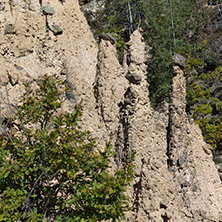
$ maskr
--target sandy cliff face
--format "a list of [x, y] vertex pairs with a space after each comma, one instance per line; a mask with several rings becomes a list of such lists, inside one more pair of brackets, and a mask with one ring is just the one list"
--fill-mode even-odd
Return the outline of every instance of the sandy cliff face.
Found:
[[[28, 1], [20, 0], [12, 0], [4, 2], [4, 10], [0, 10], [1, 22], [0, 42], [1, 86], [1, 90], [2, 102], [14, 104], [16, 106], [22, 93], [22, 83], [26, 81], [31, 81], [35, 86], [35, 80], [40, 76], [47, 73], [48, 75], [57, 74], [68, 86], [72, 87], [73, 91], [67, 95], [68, 99], [66, 106], [67, 109], [72, 108], [74, 103], [80, 102], [83, 98], [84, 109], [87, 110], [83, 115], [83, 122], [87, 124], [87, 129], [94, 131], [94, 127], [99, 127], [99, 117], [95, 109], [95, 101], [93, 89], [93, 84], [97, 70], [96, 66], [97, 62], [98, 47], [87, 25], [87, 23], [83, 15], [80, 11], [78, 1], [73, 1], [69, 0], [65, 1], [42, 1], [32, 0]], [[63, 33], [55, 34], [52, 30], [53, 25], [57, 25], [62, 29]], [[6, 86], [10, 96], [10, 102], [6, 96], [5, 91]], [[9, 25], [13, 28], [13, 32], [5, 32]], [[47, 12], [43, 12], [44, 6], [50, 6]], [[15, 79], [13, 83], [9, 79]], [[49, 13], [54, 10], [54, 14]]]
[[148, 222], [173, 221], [171, 222], [222, 221], [222, 187], [217, 171], [213, 162], [210, 147], [203, 140], [200, 129], [187, 116], [185, 110], [185, 79], [180, 68], [176, 66], [170, 94], [171, 100], [169, 105], [165, 104], [159, 112], [152, 110], [148, 97], [149, 93], [146, 77], [146, 66], [147, 54], [145, 45], [139, 32], [135, 31], [126, 47], [124, 68], [119, 64], [114, 43], [102, 39], [98, 46], [91, 33], [77, 1], [69, 0], [62, 1], [56, 0], [43, 1], [31, 0], [9, 0], [1, 4], [0, 15], [0, 95], [1, 101], [0, 120], [8, 117], [18, 105], [24, 88], [22, 83], [29, 81], [34, 89], [36, 79], [43, 74], [57, 74], [62, 79], [64, 84], [68, 84], [72, 89], [65, 102], [64, 109], [71, 110], [74, 104], [83, 101], [83, 116], [82, 120], [83, 128], [91, 131], [102, 146], [112, 132], [114, 148], [117, 152], [116, 167], [124, 162], [132, 151], [136, 151], [135, 168], [136, 174], [132, 185], [127, 192], [130, 196], [132, 211], [127, 213], [127, 221]]

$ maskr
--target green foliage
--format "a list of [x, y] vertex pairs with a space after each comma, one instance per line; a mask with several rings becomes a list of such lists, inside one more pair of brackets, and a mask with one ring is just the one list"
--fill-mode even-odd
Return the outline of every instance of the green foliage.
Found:
[[124, 214], [128, 209], [128, 199], [124, 192], [132, 180], [133, 176], [133, 169], [132, 160], [130, 157], [128, 162], [123, 168], [115, 169], [113, 173], [110, 173], [110, 159], [114, 154], [111, 150], [111, 146], [108, 141], [104, 150], [99, 149], [96, 145], [96, 141], [91, 137], [89, 132], [85, 132], [81, 130], [78, 122], [81, 115], [81, 106], [75, 106], [72, 113], [63, 113], [61, 109], [62, 104], [61, 99], [61, 93], [58, 87], [60, 83], [56, 77], [51, 77], [46, 76], [38, 81], [38, 89], [34, 91], [27, 85], [23, 99], [23, 103], [18, 109], [17, 117], [11, 123], [6, 134], [0, 136], [1, 155], [0, 156], [0, 221], [26, 221], [30, 222], [43, 221], [73, 221], [90, 222], [106, 220], [119, 221], [124, 218]]
[[120, 64], [124, 63], [123, 62], [124, 54], [124, 48], [125, 44], [123, 40], [120, 35], [115, 34], [117, 35], [115, 35], [116, 41], [116, 46], [118, 57]]
[[151, 47], [150, 52], [153, 58], [149, 61], [147, 73], [151, 100], [153, 105], [156, 105], [163, 100], [168, 98], [168, 92], [173, 73], [172, 65], [173, 67], [172, 54], [175, 53], [181, 54], [187, 58], [190, 57], [199, 60], [203, 58], [204, 51], [207, 43], [203, 29], [206, 25], [207, 21], [207, 11], [201, 6], [206, 2], [205, 0], [199, 1], [176, 0], [162, 1], [164, 0], [156, 1], [119, 0], [110, 0], [105, 2], [105, 5], [103, 9], [99, 10], [94, 19], [88, 19], [89, 23], [96, 34], [103, 32], [108, 32], [118, 36], [117, 43], [117, 50], [120, 62], [122, 63], [124, 46], [123, 43], [128, 41], [131, 33], [139, 27], [142, 27], [145, 40]]
[[[140, 13], [139, 2], [131, 0], [109, 0], [104, 2], [104, 7], [99, 10], [95, 16], [94, 20], [90, 18], [89, 15], [87, 16], [89, 24], [95, 32], [99, 34], [103, 32], [115, 33], [121, 36], [121, 37], [124, 41], [128, 41], [129, 39], [130, 34], [139, 26], [141, 13], [140, 15]], [[131, 15], [132, 17], [132, 21], [130, 21]]]
[[137, 0], [109, 0], [104, 2], [104, 7], [101, 7], [92, 17], [90, 13], [86, 15], [87, 20], [93, 32], [95, 37], [97, 38], [99, 34], [103, 33], [112, 33], [116, 40], [116, 46], [119, 60], [121, 65], [123, 61], [124, 42], [128, 42], [131, 34], [136, 28], [140, 26], [141, 21], [141, 17], [140, 4]]
[[210, 73], [204, 74], [199, 75], [201, 76], [195, 76], [193, 82], [193, 83], [188, 91], [189, 98], [194, 105], [193, 117], [202, 130], [204, 136], [207, 142], [215, 148], [219, 148], [221, 144], [222, 138], [222, 120], [221, 116], [222, 112], [222, 104], [220, 100], [212, 95], [212, 89], [213, 83], [218, 82], [222, 83], [222, 65], [214, 71]]
[[[152, 58], [148, 63], [147, 76], [148, 78], [151, 101], [153, 105], [157, 105], [163, 100], [168, 98], [168, 92], [173, 73], [172, 66], [174, 65], [172, 59], [173, 52], [183, 55], [187, 60], [187, 66], [185, 71], [187, 76], [191, 76], [197, 73], [203, 72], [203, 69], [214, 70], [218, 65], [218, 55], [207, 48], [211, 45], [212, 39], [217, 39], [220, 35], [220, 28], [214, 28], [216, 23], [216, 27], [220, 27], [218, 19], [220, 17], [215, 15], [216, 11], [205, 7], [209, 1], [205, 0], [171, 0], [167, 1], [161, 0], [157, 1], [151, 0], [144, 1], [130, 0], [110, 0], [105, 2], [104, 7], [97, 11], [94, 15], [93, 19], [87, 19], [95, 34], [99, 34], [103, 32], [108, 32], [118, 36], [117, 41], [117, 49], [120, 61], [121, 63], [123, 58], [124, 42], [128, 41], [131, 33], [140, 26], [143, 30], [144, 41], [152, 47], [150, 51]], [[219, 46], [215, 48], [221, 48]], [[208, 67], [206, 68], [206, 63]]]
[[154, 105], [158, 104], [162, 100], [168, 98], [168, 91], [173, 74], [172, 65], [173, 67], [172, 54], [175, 53], [181, 54], [186, 57], [192, 57], [198, 60], [200, 54], [204, 49], [201, 38], [201, 31], [204, 21], [203, 15], [204, 9], [200, 13], [197, 1], [193, 1], [181, 0], [179, 3], [177, 0], [163, 1], [144, 1], [143, 6], [143, 11], [145, 15], [144, 29], [145, 31], [145, 38], [151, 47], [152, 58], [148, 68], [148, 81], [150, 84], [150, 88], [151, 101]]

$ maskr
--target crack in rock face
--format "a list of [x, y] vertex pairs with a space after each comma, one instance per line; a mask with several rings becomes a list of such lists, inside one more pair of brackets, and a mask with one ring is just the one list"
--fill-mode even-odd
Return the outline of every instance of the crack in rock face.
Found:
[[[79, 7], [78, 1], [68, 0], [62, 1], [48, 0], [50, 1], [22, 0], [18, 1], [7, 1], [0, 5], [0, 22], [4, 30], [0, 34], [0, 64], [1, 68], [0, 81], [0, 93], [1, 105], [0, 116], [1, 126], [10, 116], [6, 115], [8, 107], [18, 107], [24, 88], [23, 83], [30, 83], [32, 88], [36, 90], [36, 80], [45, 73], [49, 75], [58, 75], [61, 80], [63, 86], [71, 86], [70, 92], [63, 95], [64, 102], [63, 111], [71, 111], [74, 105], [82, 100], [83, 112], [81, 123], [83, 130], [89, 130], [97, 141], [98, 145], [102, 148], [112, 133], [113, 142], [113, 149], [117, 152], [116, 159], [112, 159], [112, 167], [118, 167], [124, 164], [132, 153], [136, 151], [135, 162], [135, 177], [131, 185], [126, 192], [130, 199], [132, 210], [126, 213], [126, 221], [149, 222], [171, 221], [175, 222], [222, 221], [222, 189], [220, 180], [212, 158], [211, 147], [204, 142], [200, 129], [186, 114], [185, 109], [186, 88], [184, 75], [181, 64], [175, 62], [174, 75], [171, 85], [170, 96], [170, 102], [162, 104], [158, 111], [154, 111], [149, 100], [149, 86], [146, 79], [147, 60], [151, 58], [139, 30], [137, 30], [132, 34], [124, 54], [123, 66], [119, 64], [114, 40], [107, 37], [101, 37], [99, 45], [95, 41], [85, 18]], [[44, 6], [49, 6], [46, 12], [41, 11]]]

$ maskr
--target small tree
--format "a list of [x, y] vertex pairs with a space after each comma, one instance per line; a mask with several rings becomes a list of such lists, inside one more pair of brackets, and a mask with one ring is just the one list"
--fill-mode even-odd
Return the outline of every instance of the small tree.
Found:
[[61, 94], [57, 86], [59, 82], [56, 77], [52, 77], [44, 76], [38, 83], [38, 90], [34, 91], [27, 85], [23, 100], [23, 105], [19, 107], [16, 118], [11, 120], [10, 127], [5, 134], [0, 135], [0, 145], [1, 149], [0, 160], [0, 221], [14, 222], [17, 221], [74, 221], [89, 222], [106, 220], [119, 221], [124, 218], [125, 211], [129, 209], [127, 198], [124, 193], [133, 176], [133, 171], [132, 158], [123, 168], [114, 170], [114, 174], [110, 173], [110, 159], [113, 155], [110, 143], [107, 144], [104, 150], [98, 149], [96, 142], [90, 135], [90, 133], [81, 131], [78, 121], [81, 114], [79, 105], [75, 107], [72, 113], [65, 113], [61, 112]]

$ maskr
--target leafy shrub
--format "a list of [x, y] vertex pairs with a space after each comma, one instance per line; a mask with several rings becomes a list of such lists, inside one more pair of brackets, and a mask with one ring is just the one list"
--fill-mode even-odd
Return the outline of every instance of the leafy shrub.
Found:
[[193, 83], [188, 91], [188, 96], [192, 103], [194, 104], [193, 109], [193, 117], [202, 130], [205, 140], [215, 148], [221, 148], [222, 134], [222, 102], [211, 93], [215, 83], [222, 83], [222, 65], [214, 71], [210, 73], [204, 74], [199, 75], [201, 76], [195, 76], [193, 82]]
[[60, 83], [56, 77], [50, 77], [46, 76], [38, 81], [38, 89], [34, 91], [27, 85], [25, 93], [23, 97], [23, 104], [18, 108], [17, 117], [11, 121], [10, 128], [5, 129], [5, 134], [0, 135], [0, 145], [1, 149], [0, 162], [0, 221], [14, 222], [15, 221], [57, 221], [73, 221], [90, 222], [106, 220], [119, 221], [124, 218], [124, 214], [128, 209], [128, 201], [127, 197], [124, 193], [127, 186], [132, 181], [133, 173], [132, 158], [122, 169], [115, 169], [113, 173], [110, 173], [110, 159], [114, 154], [109, 141], [103, 151], [96, 146], [96, 141], [91, 137], [89, 132], [82, 131], [78, 123], [81, 113], [81, 106], [75, 106], [72, 113], [64, 113], [60, 110], [62, 105], [61, 98], [61, 93], [58, 87]]

